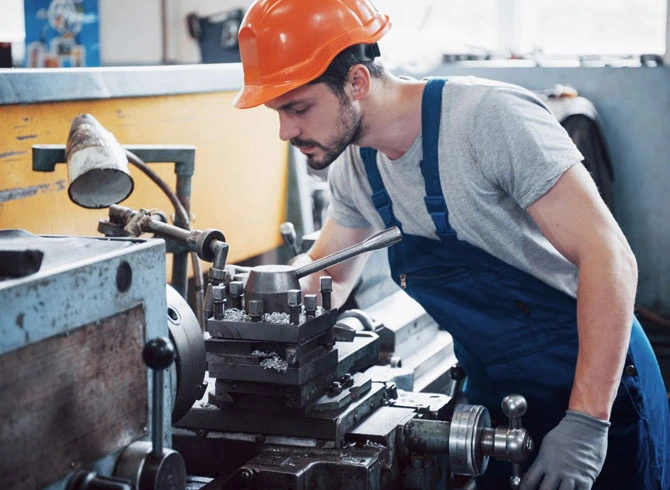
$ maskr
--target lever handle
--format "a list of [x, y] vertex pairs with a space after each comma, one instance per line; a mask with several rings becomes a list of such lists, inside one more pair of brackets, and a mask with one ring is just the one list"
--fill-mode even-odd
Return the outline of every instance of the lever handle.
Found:
[[163, 455], [163, 410], [164, 388], [163, 373], [174, 361], [175, 353], [174, 346], [168, 338], [162, 337], [158, 337], [148, 341], [144, 346], [142, 354], [145, 364], [153, 371], [152, 416], [152, 449], [151, 454], [153, 458], [158, 459]]
[[[149, 340], [144, 346], [142, 354], [144, 362], [152, 371], [152, 416], [151, 443], [144, 440], [136, 441], [130, 444], [123, 450], [118, 459], [114, 471], [114, 476], [131, 482], [132, 489], [147, 490], [163, 490], [167, 489], [182, 490], [186, 489], [186, 467], [181, 454], [169, 448], [163, 449], [163, 430], [164, 370], [170, 367], [175, 358], [175, 349], [171, 341], [164, 337], [159, 337]], [[84, 488], [78, 490], [88, 490]]]
[[299, 248], [297, 242], [297, 235], [293, 223], [289, 222], [283, 222], [280, 226], [280, 231], [285, 245], [289, 251], [291, 259], [299, 254]]
[[[509, 418], [509, 432], [522, 430], [522, 423], [521, 419], [527, 410], [527, 401], [523, 396], [514, 394], [506, 396], [501, 403], [502, 412]], [[512, 490], [518, 490], [521, 484], [522, 472], [521, 460], [512, 459], [512, 475], [510, 478], [510, 486]], [[521, 447], [516, 448], [520, 458], [526, 459], [528, 455], [533, 450], [533, 443], [531, 437], [524, 437], [521, 442]]]
[[296, 275], [298, 279], [337, 264], [362, 253], [388, 247], [402, 240], [402, 233], [398, 227], [394, 226], [372, 236], [360, 243], [314, 261], [300, 268], [296, 269]]

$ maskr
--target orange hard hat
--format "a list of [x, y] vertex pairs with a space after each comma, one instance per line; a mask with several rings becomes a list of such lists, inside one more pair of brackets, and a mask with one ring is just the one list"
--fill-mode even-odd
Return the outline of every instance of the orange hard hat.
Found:
[[377, 10], [369, 0], [256, 0], [247, 11], [241, 24], [238, 36], [239, 46], [244, 75], [244, 86], [234, 99], [233, 105], [238, 108], [250, 108], [264, 103], [316, 79], [323, 74], [335, 56], [348, 47], [357, 44], [374, 44], [390, 29], [390, 18]]

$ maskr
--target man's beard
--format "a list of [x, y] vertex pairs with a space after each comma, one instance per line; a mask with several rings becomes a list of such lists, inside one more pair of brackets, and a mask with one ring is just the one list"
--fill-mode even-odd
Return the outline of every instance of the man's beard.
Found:
[[315, 155], [307, 155], [307, 162], [310, 167], [316, 170], [322, 170], [326, 168], [351, 144], [355, 143], [360, 139], [362, 132], [362, 120], [360, 115], [355, 110], [352, 104], [348, 101], [344, 101], [341, 105], [340, 118], [342, 132], [334, 141], [323, 145], [314, 140], [295, 138], [291, 138], [290, 143], [294, 146], [299, 147], [315, 147], [323, 150], [324, 154], [319, 160]]

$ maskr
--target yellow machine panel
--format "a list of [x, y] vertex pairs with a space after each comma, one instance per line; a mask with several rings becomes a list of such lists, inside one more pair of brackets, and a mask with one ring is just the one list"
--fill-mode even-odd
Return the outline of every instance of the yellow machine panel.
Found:
[[[92, 113], [116, 138], [120, 144], [177, 144], [192, 145], [197, 148], [191, 195], [192, 226], [215, 226], [225, 231], [227, 240], [234, 245], [230, 259], [238, 262], [271, 250], [281, 244], [279, 226], [285, 218], [288, 171], [288, 147], [278, 139], [278, 122], [275, 114], [264, 108], [241, 112], [231, 107], [233, 92], [205, 93], [11, 105], [5, 105], [0, 112], [0, 161], [3, 170], [0, 179], [0, 228], [21, 228], [41, 234], [97, 235], [95, 223], [106, 216], [106, 210], [85, 210], [71, 203], [67, 194], [67, 166], [58, 164], [54, 172], [33, 172], [31, 147], [37, 144], [64, 144], [73, 118], [82, 113]], [[156, 207], [172, 214], [173, 208], [163, 193], [140, 172], [130, 170], [136, 185], [134, 192], [123, 204], [137, 208]], [[151, 163], [153, 169], [170, 185], [175, 185], [174, 166]]]

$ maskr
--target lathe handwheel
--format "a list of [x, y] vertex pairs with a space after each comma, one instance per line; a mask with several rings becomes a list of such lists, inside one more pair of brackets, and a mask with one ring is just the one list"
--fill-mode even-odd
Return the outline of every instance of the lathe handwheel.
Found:
[[485, 471], [488, 464], [489, 457], [482, 453], [479, 442], [481, 437], [482, 429], [490, 427], [491, 423], [489, 412], [484, 406], [462, 404], [455, 407], [450, 426], [449, 441], [449, 457], [452, 473], [456, 474], [476, 476], [481, 474]]

